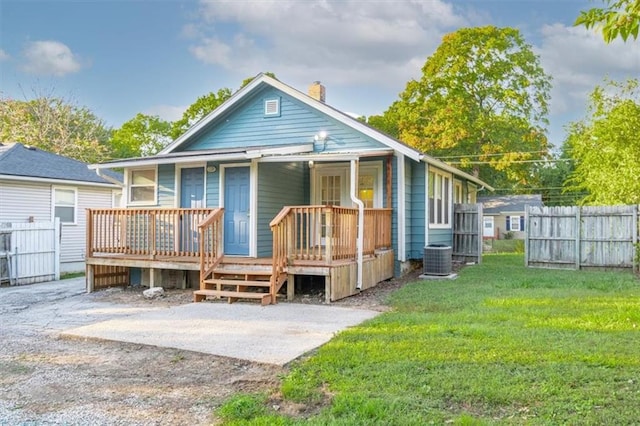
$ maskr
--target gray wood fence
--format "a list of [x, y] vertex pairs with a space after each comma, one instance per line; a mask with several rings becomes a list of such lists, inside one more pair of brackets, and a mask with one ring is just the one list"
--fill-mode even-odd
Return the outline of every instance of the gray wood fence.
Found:
[[469, 262], [481, 263], [482, 257], [482, 219], [483, 215], [482, 204], [454, 204], [454, 210], [453, 233], [453, 241], [452, 256], [454, 261], [466, 263]]
[[573, 269], [594, 268], [636, 268], [635, 256], [638, 239], [638, 205], [625, 206], [551, 207], [527, 207], [525, 221], [526, 238], [525, 243], [525, 262], [527, 266], [535, 267]]

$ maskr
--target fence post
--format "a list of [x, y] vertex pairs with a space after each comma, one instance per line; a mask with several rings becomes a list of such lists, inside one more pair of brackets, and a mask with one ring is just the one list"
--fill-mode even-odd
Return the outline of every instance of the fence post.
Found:
[[524, 257], [525, 267], [529, 267], [529, 245], [530, 223], [530, 216], [529, 211], [530, 213], [531, 206], [527, 204], [525, 207], [525, 229], [524, 252]]
[[637, 204], [633, 206], [633, 211], [632, 216], [633, 214], [632, 225], [632, 237], [633, 241], [632, 254], [632, 268], [634, 272], [637, 272], [639, 267], [637, 259], [638, 257], [637, 248], [638, 250], [638, 206]]
[[60, 242], [61, 234], [61, 227], [60, 218], [55, 217], [54, 222], [54, 227], [53, 231], [54, 237], [54, 274], [55, 280], [60, 280], [60, 250], [61, 246]]
[[581, 256], [581, 207], [577, 206], [574, 207], [575, 213], [575, 264], [576, 270], [580, 270]]

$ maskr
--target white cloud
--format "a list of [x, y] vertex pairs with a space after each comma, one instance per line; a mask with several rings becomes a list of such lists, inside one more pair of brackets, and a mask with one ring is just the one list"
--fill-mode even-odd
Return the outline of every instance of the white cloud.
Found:
[[443, 34], [468, 24], [468, 20], [454, 9], [452, 5], [440, 0], [373, 1], [351, 0], [321, 0], [295, 1], [274, 0], [247, 3], [243, 1], [202, 1], [198, 21], [190, 23], [184, 27], [183, 34], [195, 40], [189, 51], [203, 62], [254, 76], [258, 71], [272, 71], [287, 81], [311, 81], [319, 78], [337, 84], [380, 84], [389, 87], [402, 87], [411, 77], [417, 77], [424, 62], [440, 43]]
[[189, 106], [180, 106], [166, 105], [162, 104], [160, 105], [155, 105], [149, 108], [145, 111], [143, 113], [147, 115], [158, 116], [162, 119], [166, 121], [175, 121], [181, 118], [184, 112]]
[[10, 59], [10, 55], [6, 53], [3, 49], [0, 49], [0, 62]]
[[29, 42], [25, 48], [23, 54], [25, 61], [22, 67], [25, 72], [38, 75], [45, 75], [62, 76], [77, 72], [83, 67], [78, 57], [74, 54], [68, 46], [60, 42], [51, 40]]
[[538, 51], [545, 71], [553, 76], [552, 105], [552, 114], [560, 114], [585, 105], [588, 94], [607, 77], [613, 79], [625, 79], [640, 76], [640, 44], [636, 42], [623, 43], [620, 39], [607, 45], [600, 35], [580, 27], [569, 27], [558, 24], [544, 26], [541, 31], [542, 35], [542, 42]]

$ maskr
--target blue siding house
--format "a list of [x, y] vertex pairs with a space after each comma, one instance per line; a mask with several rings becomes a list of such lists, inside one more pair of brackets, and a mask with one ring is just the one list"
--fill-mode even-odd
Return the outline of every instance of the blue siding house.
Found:
[[413, 259], [421, 259], [425, 244], [452, 244], [453, 203], [474, 203], [477, 190], [487, 186], [483, 181], [414, 149], [325, 104], [324, 87], [315, 81], [306, 94], [262, 73], [155, 156], [120, 160], [91, 166], [99, 173], [115, 168], [125, 169], [124, 209], [92, 211], [87, 251], [89, 291], [101, 285], [91, 270], [93, 265], [109, 265], [143, 270], [142, 282], [151, 286], [172, 279], [180, 285], [192, 284], [196, 301], [206, 298], [257, 298], [264, 304], [275, 302], [279, 292], [293, 296], [295, 276], [324, 276], [327, 302], [345, 297], [405, 272]]

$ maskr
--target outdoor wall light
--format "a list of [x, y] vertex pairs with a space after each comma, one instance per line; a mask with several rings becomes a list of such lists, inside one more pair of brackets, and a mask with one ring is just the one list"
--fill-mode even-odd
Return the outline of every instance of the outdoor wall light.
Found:
[[217, 171], [217, 170], [216, 166], [210, 165], [212, 166], [207, 166], [206, 170], [208, 171], [206, 172], [213, 173]]
[[325, 131], [321, 131], [314, 136], [314, 140], [317, 142], [325, 142], [328, 137], [328, 133]]

